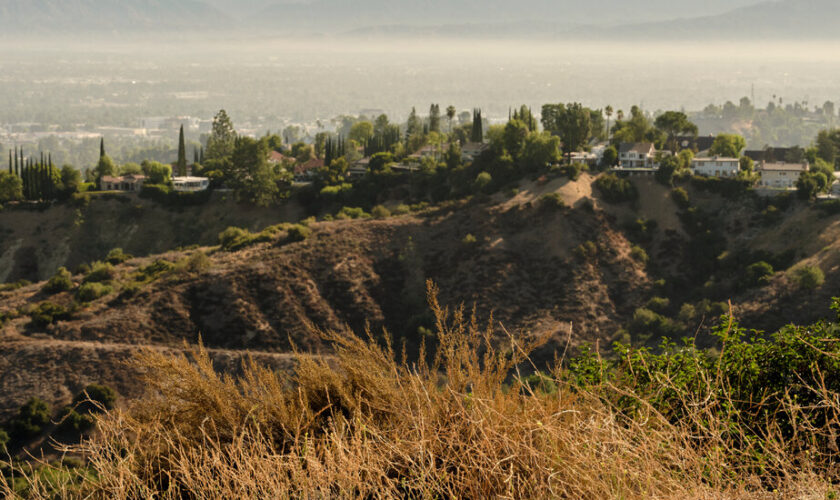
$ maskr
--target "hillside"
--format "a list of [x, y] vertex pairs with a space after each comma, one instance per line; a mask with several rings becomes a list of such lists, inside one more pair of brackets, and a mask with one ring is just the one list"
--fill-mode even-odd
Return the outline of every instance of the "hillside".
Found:
[[300, 209], [295, 204], [287, 204], [281, 209], [264, 209], [242, 206], [226, 198], [223, 193], [218, 193], [206, 204], [169, 209], [155, 202], [128, 195], [96, 197], [91, 203], [78, 205], [64, 204], [45, 209], [8, 207], [0, 213], [0, 283], [21, 280], [38, 281], [48, 279], [61, 265], [73, 270], [80, 264], [103, 259], [111, 249], [119, 247], [129, 254], [140, 256], [163, 252], [183, 246], [215, 244], [219, 233], [231, 225], [256, 230], [272, 224], [295, 221], [301, 217]]
[[[379, 220], [351, 220], [311, 223], [312, 236], [304, 241], [288, 242], [282, 228], [265, 241], [231, 253], [207, 246], [131, 259], [115, 268], [109, 293], [83, 306], [74, 306], [75, 291], [52, 295], [42, 292], [42, 283], [0, 293], [0, 315], [7, 315], [0, 350], [8, 376], [0, 390], [0, 414], [7, 414], [34, 394], [59, 404], [90, 380], [115, 385], [122, 394], [136, 394], [139, 389], [130, 375], [121, 374], [115, 364], [137, 348], [175, 349], [199, 341], [229, 360], [245, 350], [280, 357], [295, 347], [306, 352], [330, 352], [310, 327], [363, 331], [367, 324], [377, 336], [384, 326], [412, 353], [419, 347], [424, 330], [433, 327], [424, 299], [426, 279], [439, 284], [442, 304], [479, 304], [482, 322], [492, 309], [494, 320], [516, 333], [550, 336], [550, 342], [534, 355], [537, 362], [548, 362], [571, 341], [573, 345], [598, 341], [603, 347], [616, 339], [657, 343], [660, 335], [692, 335], [724, 310], [714, 305], [731, 298], [737, 315], [752, 325], [771, 330], [792, 321], [809, 321], [827, 316], [831, 296], [839, 295], [840, 218], [797, 203], [781, 206], [772, 224], [752, 204], [762, 200], [731, 199], [687, 186], [693, 201], [728, 235], [721, 243], [725, 251], [703, 257], [696, 252], [707, 249], [671, 199], [670, 191], [649, 179], [634, 180], [643, 197], [635, 204], [607, 204], [592, 186], [593, 178], [585, 174], [576, 183], [560, 178], [545, 183], [525, 182], [514, 197], [500, 196], [481, 202], [456, 202], [410, 215]], [[779, 272], [758, 289], [737, 286], [746, 266], [762, 258], [771, 260]], [[808, 293], [806, 302], [790, 271], [806, 264], [817, 264], [827, 273], [826, 285]], [[30, 322], [34, 308], [47, 302], [70, 311], [44, 327]], [[634, 337], [639, 308], [652, 308], [662, 315], [656, 324], [646, 324], [646, 337]], [[648, 266], [637, 255], [640, 244], [651, 259]], [[649, 305], [653, 298], [665, 295], [668, 304]], [[554, 194], [567, 208], [560, 208], [546, 194]], [[86, 277], [76, 274], [72, 279], [78, 286]], [[44, 371], [41, 360], [54, 368]]]

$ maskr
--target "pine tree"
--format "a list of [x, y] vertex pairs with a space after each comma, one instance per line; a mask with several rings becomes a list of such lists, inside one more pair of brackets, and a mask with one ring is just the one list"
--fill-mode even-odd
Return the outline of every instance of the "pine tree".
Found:
[[194, 164], [198, 164], [200, 163], [199, 154], [198, 148], [194, 148], [193, 162]]
[[429, 125], [429, 131], [440, 133], [440, 108], [438, 104], [432, 104], [430, 108]]
[[184, 177], [187, 173], [187, 165], [185, 144], [184, 131], [183, 124], [180, 128], [179, 140], [179, 144], [177, 166], [178, 175]]

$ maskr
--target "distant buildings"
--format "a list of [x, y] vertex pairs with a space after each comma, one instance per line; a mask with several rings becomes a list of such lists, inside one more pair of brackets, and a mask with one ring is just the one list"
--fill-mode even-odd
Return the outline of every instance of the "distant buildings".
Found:
[[796, 187], [796, 183], [803, 172], [807, 172], [811, 169], [807, 162], [797, 163], [771, 162], [762, 162], [757, 170], [760, 175], [760, 179], [759, 186], [772, 189], [791, 189]]
[[713, 157], [699, 157], [693, 159], [691, 167], [693, 174], [708, 177], [736, 177], [740, 170], [740, 160], [737, 158]]

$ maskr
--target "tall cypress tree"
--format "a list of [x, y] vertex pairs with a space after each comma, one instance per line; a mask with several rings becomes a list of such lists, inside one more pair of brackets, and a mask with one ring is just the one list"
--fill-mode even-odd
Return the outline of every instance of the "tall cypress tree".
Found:
[[182, 124], [180, 128], [179, 139], [179, 144], [177, 165], [178, 175], [184, 177], [182, 176], [186, 176], [187, 170], [187, 165], [185, 144], [184, 129]]
[[13, 166], [12, 154], [12, 150], [9, 150], [9, 163], [8, 167], [9, 173], [10, 174], [14, 175]]
[[105, 150], [104, 141], [104, 137], [102, 137], [100, 143], [100, 159], [101, 159], [106, 155]]

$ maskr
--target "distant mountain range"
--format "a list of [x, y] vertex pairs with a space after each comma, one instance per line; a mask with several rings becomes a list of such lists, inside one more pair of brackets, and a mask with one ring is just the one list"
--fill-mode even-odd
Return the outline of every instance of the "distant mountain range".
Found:
[[368, 36], [514, 36], [610, 38], [836, 38], [836, 26], [840, 26], [840, 0], [828, 0], [706, 0], [702, 2], [683, 0], [531, 0], [356, 0], [47, 0], [0, 0], [0, 33], [44, 33], [71, 34], [83, 32], [101, 32], [198, 31], [218, 29], [276, 36], [314, 34]]
[[45, 33], [68, 34], [83, 32], [92, 32], [130, 31], [134, 32], [197, 29], [225, 26], [231, 22], [230, 17], [201, 0], [0, 0], [0, 33], [27, 33], [40, 34]]

